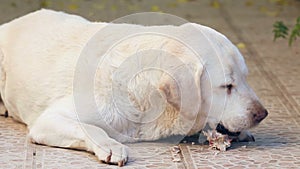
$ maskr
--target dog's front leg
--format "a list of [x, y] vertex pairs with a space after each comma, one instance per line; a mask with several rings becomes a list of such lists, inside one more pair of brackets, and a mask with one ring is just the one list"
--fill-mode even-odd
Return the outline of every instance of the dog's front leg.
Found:
[[93, 125], [82, 123], [64, 114], [71, 114], [69, 113], [59, 111], [66, 111], [66, 107], [59, 107], [58, 103], [52, 107], [49, 107], [34, 123], [29, 129], [29, 135], [33, 142], [46, 145], [53, 146], [78, 149], [85, 150], [95, 153], [99, 160], [111, 164], [116, 164], [122, 166], [127, 162], [128, 156], [128, 147], [109, 137], [106, 132], [102, 129]]

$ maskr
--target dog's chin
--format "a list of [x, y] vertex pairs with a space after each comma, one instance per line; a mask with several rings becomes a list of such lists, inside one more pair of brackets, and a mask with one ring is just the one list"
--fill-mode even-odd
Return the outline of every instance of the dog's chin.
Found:
[[220, 130], [223, 130], [229, 133], [238, 133], [249, 129], [255, 126], [255, 124], [248, 118], [246, 118], [242, 116], [240, 117], [238, 117], [229, 119], [225, 119], [219, 122], [217, 128], [220, 128]]
[[223, 124], [219, 123], [216, 128], [216, 129], [219, 133], [226, 134], [230, 136], [236, 136], [240, 135], [241, 131], [237, 130], [230, 130], [226, 128]]

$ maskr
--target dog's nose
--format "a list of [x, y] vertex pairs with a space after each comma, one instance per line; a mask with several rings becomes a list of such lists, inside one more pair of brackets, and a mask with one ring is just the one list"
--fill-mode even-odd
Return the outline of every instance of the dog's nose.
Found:
[[262, 111], [258, 111], [254, 113], [253, 114], [253, 120], [255, 124], [256, 122], [256, 124], [260, 122], [268, 115], [268, 111], [265, 109], [260, 110]]

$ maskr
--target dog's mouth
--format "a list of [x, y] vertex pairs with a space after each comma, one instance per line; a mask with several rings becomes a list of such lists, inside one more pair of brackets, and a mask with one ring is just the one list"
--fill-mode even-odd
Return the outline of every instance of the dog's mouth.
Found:
[[219, 133], [226, 134], [230, 136], [239, 136], [240, 134], [240, 132], [231, 132], [221, 124], [219, 123], [216, 128], [216, 129]]

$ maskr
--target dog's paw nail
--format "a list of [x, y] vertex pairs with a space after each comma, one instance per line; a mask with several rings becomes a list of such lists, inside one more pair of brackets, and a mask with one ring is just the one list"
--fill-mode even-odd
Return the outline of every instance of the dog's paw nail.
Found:
[[112, 150], [110, 150], [110, 154], [107, 156], [105, 161], [106, 163], [110, 163], [112, 155]]
[[125, 165], [125, 160], [122, 160], [118, 162], [118, 166], [121, 167]]

